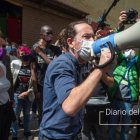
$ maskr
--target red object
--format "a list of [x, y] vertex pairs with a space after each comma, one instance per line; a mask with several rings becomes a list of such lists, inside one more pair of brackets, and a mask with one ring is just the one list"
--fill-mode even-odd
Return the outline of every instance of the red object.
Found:
[[30, 49], [29, 48], [24, 46], [20, 46], [18, 50], [19, 52], [23, 52], [27, 55], [30, 55], [31, 53]]
[[[104, 37], [114, 32], [113, 29], [107, 26], [106, 27], [105, 26], [103, 30], [101, 29], [99, 29], [96, 33], [96, 35], [99, 35], [100, 37]], [[96, 29], [98, 25], [98, 23], [94, 22], [92, 22], [91, 25], [93, 28], [93, 30], [97, 30]]]
[[[93, 28], [94, 31], [97, 27], [98, 25], [99, 24], [93, 21], [91, 24], [91, 25]], [[107, 26], [103, 28], [105, 29], [103, 30], [111, 30], [112, 28]]]
[[7, 31], [8, 39], [12, 42], [21, 43], [22, 37], [22, 26], [21, 19], [13, 18], [11, 18], [11, 17], [7, 19]]

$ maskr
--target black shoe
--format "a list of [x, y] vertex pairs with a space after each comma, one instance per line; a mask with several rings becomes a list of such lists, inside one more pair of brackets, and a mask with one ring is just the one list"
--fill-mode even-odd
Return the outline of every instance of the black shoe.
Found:
[[12, 140], [18, 140], [17, 137], [12, 137]]
[[32, 133], [30, 132], [24, 132], [24, 136], [27, 137], [32, 136]]

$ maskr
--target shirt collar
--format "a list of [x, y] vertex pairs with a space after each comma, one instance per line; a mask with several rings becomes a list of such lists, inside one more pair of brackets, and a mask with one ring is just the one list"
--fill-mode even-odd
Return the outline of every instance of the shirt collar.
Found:
[[71, 52], [67, 52], [66, 54], [69, 58], [69, 60], [70, 58], [72, 62], [79, 68], [86, 66], [84, 65], [86, 64], [83, 64], [79, 63], [78, 59], [75, 59], [77, 58], [73, 56]]

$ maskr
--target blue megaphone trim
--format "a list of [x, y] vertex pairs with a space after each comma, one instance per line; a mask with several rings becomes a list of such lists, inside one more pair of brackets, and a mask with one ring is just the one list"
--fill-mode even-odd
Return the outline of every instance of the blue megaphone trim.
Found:
[[116, 33], [115, 33], [113, 34], [112, 34], [103, 38], [96, 40], [92, 45], [92, 49], [93, 53], [92, 51], [93, 55], [92, 53], [93, 56], [98, 56], [101, 52], [101, 46], [104, 45], [103, 48], [104, 47], [108, 47], [105, 45], [104, 44], [108, 42], [112, 42], [111, 43], [114, 48], [116, 48], [116, 45], [114, 41], [114, 37]]

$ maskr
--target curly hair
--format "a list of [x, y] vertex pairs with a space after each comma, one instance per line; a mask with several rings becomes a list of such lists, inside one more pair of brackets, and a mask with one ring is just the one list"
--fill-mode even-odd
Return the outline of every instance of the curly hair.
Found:
[[65, 45], [66, 44], [64, 38], [65, 34], [65, 30], [67, 29], [63, 28], [65, 29], [62, 29], [60, 33], [59, 33], [57, 38], [56, 45], [58, 45], [59, 46], [61, 50], [63, 50]]

